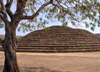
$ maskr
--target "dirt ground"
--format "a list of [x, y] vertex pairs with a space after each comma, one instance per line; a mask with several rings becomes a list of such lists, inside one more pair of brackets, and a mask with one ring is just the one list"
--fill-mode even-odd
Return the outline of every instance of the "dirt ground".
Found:
[[[90, 52], [84, 53], [86, 52], [82, 53], [19, 53], [18, 51], [17, 56], [19, 67], [21, 72], [100, 72], [100, 52]], [[2, 72], [4, 64], [4, 56], [3, 52], [0, 52], [0, 72]]]

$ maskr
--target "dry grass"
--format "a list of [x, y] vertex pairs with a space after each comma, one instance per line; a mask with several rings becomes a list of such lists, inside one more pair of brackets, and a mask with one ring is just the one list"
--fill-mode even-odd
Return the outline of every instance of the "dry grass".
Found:
[[[18, 61], [21, 72], [99, 72], [100, 70], [100, 52], [91, 52], [87, 53], [89, 52], [85, 53], [85, 52], [83, 53], [17, 53]], [[3, 52], [0, 52], [0, 72], [1, 72], [1, 71], [3, 67], [4, 59]]]

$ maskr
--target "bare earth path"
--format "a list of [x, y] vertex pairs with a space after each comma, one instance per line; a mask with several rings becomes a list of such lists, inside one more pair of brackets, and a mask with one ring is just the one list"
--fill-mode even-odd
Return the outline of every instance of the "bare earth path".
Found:
[[[92, 52], [88, 53], [17, 53], [19, 68], [20, 66], [20, 71], [23, 72], [100, 72], [100, 52]], [[3, 67], [4, 63], [4, 56], [3, 52], [0, 52], [0, 72], [2, 72]]]

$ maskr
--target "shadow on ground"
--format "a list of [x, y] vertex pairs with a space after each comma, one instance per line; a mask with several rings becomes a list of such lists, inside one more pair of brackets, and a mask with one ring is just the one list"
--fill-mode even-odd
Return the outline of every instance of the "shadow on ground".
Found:
[[5, 66], [0, 66], [0, 72], [2, 72], [4, 67]]
[[[61, 72], [63, 71], [51, 70], [44, 67], [20, 67], [20, 72]], [[0, 66], [0, 72], [2, 72], [3, 68], [3, 66]], [[64, 71], [67, 72], [71, 72], [69, 71]]]
[[[20, 70], [20, 72], [63, 72], [61, 71], [51, 70], [44, 67], [21, 67]], [[65, 71], [68, 72], [70, 71]]]

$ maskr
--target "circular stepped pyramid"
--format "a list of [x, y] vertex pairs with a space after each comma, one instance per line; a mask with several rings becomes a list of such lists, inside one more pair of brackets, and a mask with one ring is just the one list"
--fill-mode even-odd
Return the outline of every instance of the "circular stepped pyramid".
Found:
[[17, 51], [24, 52], [85, 52], [96, 51], [100, 51], [100, 37], [98, 37], [98, 36], [91, 33], [85, 30], [78, 29], [74, 29], [67, 27], [65, 28], [61, 26], [53, 26], [48, 29], [50, 29], [49, 31], [45, 31], [45, 29], [32, 32], [25, 36], [20, 39], [19, 38]]

